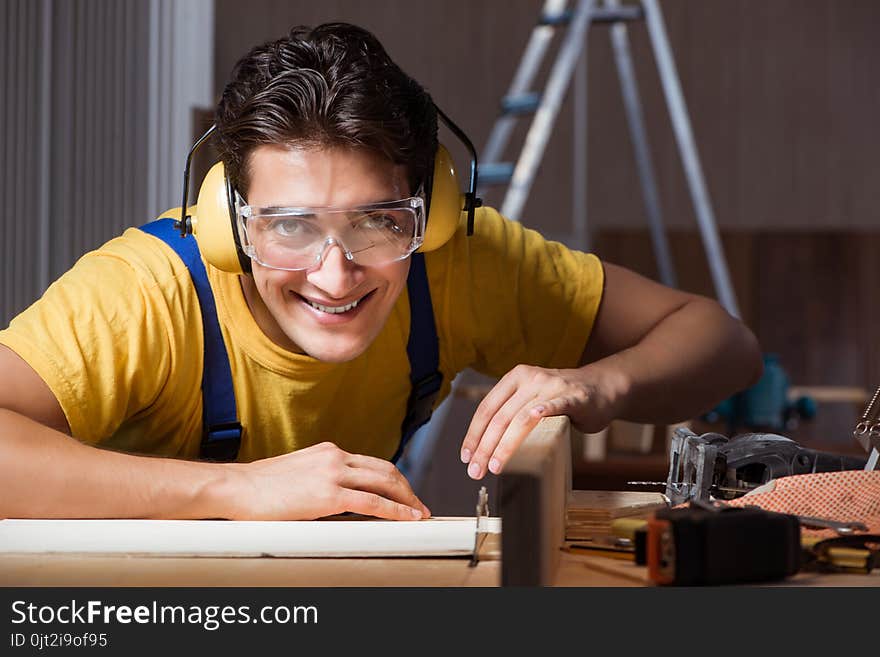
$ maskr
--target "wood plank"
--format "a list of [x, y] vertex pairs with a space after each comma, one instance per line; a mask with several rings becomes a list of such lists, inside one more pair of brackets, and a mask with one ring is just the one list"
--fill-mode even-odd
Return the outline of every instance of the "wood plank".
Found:
[[502, 472], [499, 482], [500, 498], [500, 513], [504, 527], [502, 534], [502, 586], [540, 586], [553, 584], [559, 561], [560, 549], [565, 539], [565, 509], [571, 485], [570, 421], [566, 416], [543, 418], [516, 452]]
[[631, 491], [573, 490], [569, 493], [568, 510], [568, 517], [574, 515], [586, 517], [591, 516], [598, 516], [610, 518], [627, 517], [649, 512], [667, 505], [664, 496], [659, 493]]
[[791, 386], [788, 392], [788, 397], [791, 402], [802, 396], [808, 396], [820, 403], [847, 403], [854, 404], [860, 412], [868, 401], [870, 394], [866, 388], [853, 386]]
[[566, 518], [566, 540], [584, 540], [603, 535], [608, 535], [612, 533], [611, 525], [614, 520], [620, 518], [630, 518], [647, 517], [656, 510], [668, 507], [664, 494], [651, 492], [629, 491], [573, 490], [569, 496]]

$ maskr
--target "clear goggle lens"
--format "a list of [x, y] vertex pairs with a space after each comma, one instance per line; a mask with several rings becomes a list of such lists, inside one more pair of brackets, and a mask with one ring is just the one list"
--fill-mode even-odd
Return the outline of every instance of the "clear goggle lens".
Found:
[[361, 265], [371, 266], [384, 264], [406, 258], [422, 244], [425, 226], [424, 203], [421, 197], [412, 197], [402, 200], [344, 209], [340, 208], [259, 208], [243, 205], [238, 207], [239, 227], [243, 249], [247, 255], [266, 267], [288, 270], [310, 269], [322, 263], [327, 251], [334, 246], [339, 247], [347, 259]]

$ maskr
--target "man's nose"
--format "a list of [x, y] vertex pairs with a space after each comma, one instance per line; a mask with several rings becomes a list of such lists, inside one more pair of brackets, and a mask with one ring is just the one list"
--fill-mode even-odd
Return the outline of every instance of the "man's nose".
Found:
[[360, 269], [355, 263], [347, 258], [345, 248], [335, 240], [329, 241], [324, 246], [320, 261], [307, 272], [307, 280], [334, 298], [343, 298], [360, 283], [361, 274]]

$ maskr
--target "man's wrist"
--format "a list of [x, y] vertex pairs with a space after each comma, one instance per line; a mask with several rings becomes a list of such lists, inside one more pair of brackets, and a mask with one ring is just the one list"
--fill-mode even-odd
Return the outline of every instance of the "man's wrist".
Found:
[[203, 476], [196, 479], [201, 482], [191, 496], [191, 513], [186, 514], [203, 519], [212, 518], [233, 519], [235, 506], [237, 483], [240, 477], [238, 472], [242, 465], [237, 463], [199, 463], [198, 465], [203, 471]]
[[595, 386], [604, 406], [607, 410], [610, 420], [626, 414], [626, 407], [633, 390], [633, 381], [626, 370], [616, 363], [614, 356], [591, 363], [580, 368], [587, 377], [588, 384]]

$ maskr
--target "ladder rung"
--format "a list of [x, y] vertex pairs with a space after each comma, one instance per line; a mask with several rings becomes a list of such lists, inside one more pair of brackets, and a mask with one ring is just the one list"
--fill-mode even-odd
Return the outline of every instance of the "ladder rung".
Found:
[[591, 16], [591, 22], [596, 23], [611, 23], [633, 21], [644, 19], [644, 12], [641, 6], [625, 6], [617, 8], [603, 8], [595, 9]]
[[573, 12], [570, 10], [566, 10], [556, 13], [546, 13], [541, 15], [539, 19], [539, 25], [554, 26], [568, 24], [573, 16]]
[[[612, 23], [624, 21], [633, 21], [642, 19], [644, 15], [643, 9], [639, 6], [626, 6], [615, 8], [597, 8], [592, 11], [590, 19], [591, 23]], [[543, 14], [538, 21], [540, 25], [556, 26], [561, 25], [568, 24], [575, 13], [571, 10], [566, 10], [561, 12], [550, 14]]]
[[479, 165], [479, 182], [480, 186], [499, 185], [503, 185], [508, 183], [512, 177], [514, 169], [514, 164], [509, 162], [499, 162], [495, 163], [484, 163]]
[[534, 112], [538, 107], [540, 103], [540, 94], [532, 92], [514, 95], [509, 95], [502, 98], [501, 105], [503, 115], [519, 115]]

